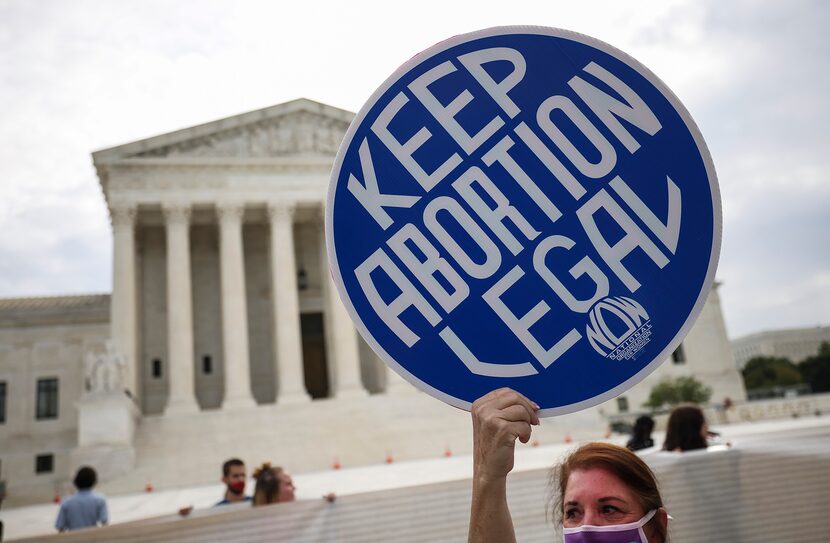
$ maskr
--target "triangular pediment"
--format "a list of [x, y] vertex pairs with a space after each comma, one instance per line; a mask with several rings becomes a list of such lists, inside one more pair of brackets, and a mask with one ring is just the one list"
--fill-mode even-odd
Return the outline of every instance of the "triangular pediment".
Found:
[[96, 164], [126, 159], [155, 159], [188, 157], [223, 158], [275, 158], [291, 156], [334, 156], [354, 114], [350, 112], [306, 99], [300, 99], [260, 110], [250, 112], [97, 152], [92, 155]]
[[132, 158], [155, 157], [209, 157], [260, 158], [315, 154], [334, 155], [348, 127], [348, 123], [308, 111], [296, 111], [277, 117], [265, 119], [240, 126], [224, 129], [208, 135], [196, 137], [136, 154]]

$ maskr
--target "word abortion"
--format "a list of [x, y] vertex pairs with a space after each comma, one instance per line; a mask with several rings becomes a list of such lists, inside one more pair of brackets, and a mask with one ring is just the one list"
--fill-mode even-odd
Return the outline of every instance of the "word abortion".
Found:
[[[580, 108], [588, 107], [631, 155], [641, 146], [620, 119], [653, 137], [663, 126], [638, 93], [594, 61], [566, 83], [581, 103], [561, 94], [545, 98], [534, 112], [540, 134], [523, 121], [499, 138], [492, 137], [521, 111], [509, 94], [525, 78], [526, 61], [516, 49], [494, 48], [465, 54], [431, 69], [410, 83], [407, 88], [456, 143], [440, 166], [429, 174], [413, 156], [433, 135], [425, 126], [403, 143], [391, 133], [390, 126], [398, 113], [410, 103], [407, 95], [400, 91], [379, 114], [370, 129], [413, 178], [418, 195], [381, 192], [368, 139], [364, 138], [357, 149], [363, 177], [352, 171], [346, 188], [382, 229], [389, 230], [395, 223], [388, 210], [413, 206], [460, 166], [467, 167], [451, 184], [455, 197], [443, 195], [432, 198], [423, 206], [422, 227], [412, 223], [403, 224], [354, 271], [365, 296], [381, 320], [409, 348], [421, 338], [400, 319], [402, 313], [412, 307], [435, 328], [443, 318], [389, 255], [390, 250], [447, 315], [470, 296], [469, 280], [494, 280], [482, 298], [545, 369], [583, 337], [574, 327], [547, 348], [529, 331], [551, 308], [543, 299], [524, 315], [516, 315], [501, 298], [527, 273], [519, 264], [500, 272], [503, 256], [495, 238], [515, 257], [533, 241], [533, 269], [572, 312], [585, 314], [599, 300], [609, 295], [609, 278], [587, 254], [568, 270], [574, 281], [586, 275], [594, 282], [594, 295], [578, 299], [547, 263], [546, 256], [554, 251], [578, 251], [575, 241], [559, 233], [538, 238], [551, 224], [533, 225], [490, 178], [499, 166], [527, 194], [553, 225], [564, 214], [514, 156], [520, 141], [579, 205], [574, 213], [601, 260], [632, 294], [642, 285], [622, 261], [633, 251], [640, 248], [661, 270], [670, 262], [666, 252], [675, 255], [681, 223], [681, 190], [667, 175], [668, 212], [665, 221], [656, 216], [619, 174], [590, 197], [582, 182], [547, 146], [553, 144], [586, 181], [608, 177], [617, 165], [617, 150]], [[504, 365], [481, 362], [446, 325], [438, 334], [474, 373], [524, 375], [537, 372], [526, 362], [522, 369], [503, 370]], [[477, 97], [469, 87], [444, 106], [430, 90], [430, 85], [460, 69], [459, 64], [480, 84]], [[489, 99], [496, 103], [498, 113], [475, 134], [470, 134], [458, 120], [460, 111]], [[552, 119], [552, 113], [566, 116], [596, 151], [589, 160]], [[595, 216], [602, 210], [625, 232], [613, 245], [602, 235]], [[389, 302], [382, 297], [373, 278], [382, 271], [401, 292]], [[495, 61], [509, 61], [513, 70], [497, 83], [482, 66]], [[475, 259], [438, 219], [454, 219], [468, 244], [476, 245]], [[591, 77], [612, 88], [624, 102], [590, 83]], [[480, 163], [466, 165], [465, 159], [481, 148], [484, 152]], [[664, 248], [659, 247], [631, 216], [637, 216]], [[427, 229], [439, 246], [429, 240], [422, 229]]]

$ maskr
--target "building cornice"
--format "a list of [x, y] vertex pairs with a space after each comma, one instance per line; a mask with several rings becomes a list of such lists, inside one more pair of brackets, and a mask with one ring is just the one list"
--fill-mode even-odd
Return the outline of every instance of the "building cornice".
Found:
[[74, 295], [39, 297], [11, 298], [0, 299], [0, 328], [10, 328], [24, 326], [33, 326], [105, 323], [109, 322], [110, 294], [91, 294], [87, 295]]

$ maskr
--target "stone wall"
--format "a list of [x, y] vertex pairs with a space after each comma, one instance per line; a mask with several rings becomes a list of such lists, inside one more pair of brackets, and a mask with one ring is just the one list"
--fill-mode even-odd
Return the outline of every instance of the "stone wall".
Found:
[[[6, 382], [6, 421], [0, 424], [0, 459], [2, 466], [0, 478], [6, 480], [9, 502], [39, 500], [65, 490], [71, 476], [70, 453], [77, 443], [78, 418], [75, 403], [80, 398], [84, 385], [84, 366], [86, 353], [103, 351], [104, 343], [109, 336], [109, 324], [106, 318], [109, 296], [96, 296], [21, 300], [23, 308], [12, 312], [0, 307], [5, 318], [14, 317], [15, 326], [6, 321], [0, 325], [0, 382]], [[44, 378], [58, 378], [58, 418], [37, 420], [36, 415], [37, 381]], [[53, 454], [53, 470], [47, 473], [35, 474], [35, 456]], [[5, 306], [12, 301], [3, 300]]]

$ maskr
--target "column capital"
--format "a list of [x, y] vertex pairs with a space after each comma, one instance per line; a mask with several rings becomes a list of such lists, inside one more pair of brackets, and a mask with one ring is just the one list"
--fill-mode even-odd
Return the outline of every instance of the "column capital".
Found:
[[227, 220], [241, 220], [244, 214], [245, 204], [238, 202], [217, 202], [215, 206], [217, 214], [220, 220], [224, 221]]
[[169, 224], [183, 223], [185, 224], [189, 222], [192, 210], [190, 204], [184, 203], [166, 203], [162, 205], [162, 210], [166, 223]]
[[113, 226], [133, 226], [137, 215], [137, 206], [134, 204], [117, 204], [110, 206], [110, 221]]
[[292, 202], [269, 202], [267, 206], [267, 211], [270, 221], [286, 221], [293, 220], [297, 206]]

